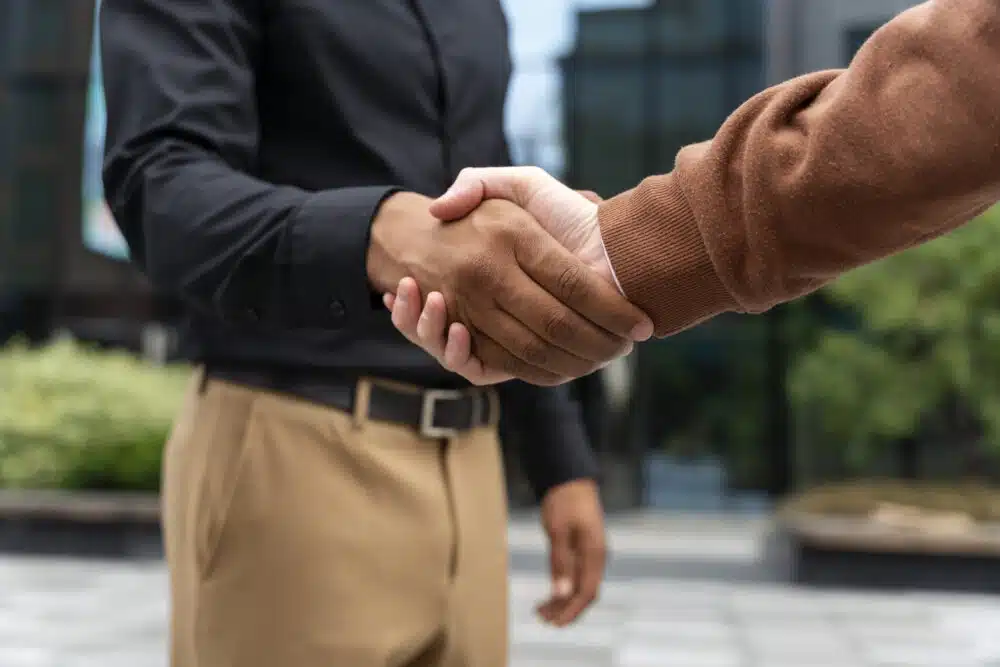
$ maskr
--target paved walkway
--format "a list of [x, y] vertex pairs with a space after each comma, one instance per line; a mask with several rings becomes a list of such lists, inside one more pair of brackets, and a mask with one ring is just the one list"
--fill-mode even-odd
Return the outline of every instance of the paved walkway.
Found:
[[[561, 631], [546, 628], [535, 622], [531, 609], [547, 588], [541, 573], [516, 573], [512, 581], [513, 667], [1000, 667], [1000, 600], [991, 598], [905, 595], [834, 594], [763, 585], [639, 579], [609, 582], [599, 605], [579, 626]], [[0, 558], [0, 667], [165, 667], [164, 632], [166, 611], [165, 576], [161, 565]]]

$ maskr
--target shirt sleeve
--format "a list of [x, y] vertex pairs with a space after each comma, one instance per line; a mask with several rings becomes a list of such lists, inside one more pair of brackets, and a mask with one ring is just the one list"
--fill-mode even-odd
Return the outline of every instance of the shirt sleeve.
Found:
[[521, 467], [539, 500], [553, 487], [577, 479], [598, 479], [599, 468], [585, 430], [579, 405], [570, 395], [566, 386], [540, 387], [517, 381], [511, 381], [498, 386], [504, 430], [515, 432], [513, 440], [518, 444]]
[[930, 0], [900, 14], [874, 33], [845, 70], [812, 73], [770, 88], [745, 103], [730, 116], [712, 140], [681, 149], [673, 173], [648, 178], [632, 190], [602, 203], [598, 218], [608, 255], [626, 295], [653, 318], [658, 336], [669, 335], [726, 311], [757, 313], [810, 292], [850, 270], [941, 235], [976, 217], [1000, 198], [1000, 4], [995, 0]]
[[100, 17], [101, 55], [107, 112], [104, 185], [107, 202], [128, 244], [131, 257], [158, 289], [176, 293], [192, 304], [230, 322], [288, 329], [344, 329], [364, 322], [377, 306], [367, 279], [366, 259], [371, 221], [383, 199], [398, 189], [388, 184], [313, 192], [256, 179], [259, 138], [254, 65], [259, 49], [261, 18], [259, 0], [103, 0]]

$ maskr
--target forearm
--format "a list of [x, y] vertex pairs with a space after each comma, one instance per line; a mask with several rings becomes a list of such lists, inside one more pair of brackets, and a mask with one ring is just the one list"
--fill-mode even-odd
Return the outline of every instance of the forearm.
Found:
[[290, 329], [341, 329], [363, 323], [374, 306], [365, 266], [371, 220], [391, 187], [345, 188], [314, 193], [257, 179], [260, 146], [256, 80], [256, 66], [265, 19], [257, 0], [102, 0], [101, 41], [105, 96], [108, 117], [104, 176], [105, 196], [135, 260], [159, 289], [171, 292], [231, 323]]
[[669, 335], [725, 311], [759, 312], [817, 289], [848, 270], [938, 236], [975, 217], [1000, 198], [1000, 76], [994, 64], [1000, 60], [1000, 6], [993, 0], [934, 0], [903, 13], [876, 33], [846, 70], [817, 73], [795, 79], [761, 93], [736, 110], [712, 141], [682, 149], [673, 173], [644, 180], [637, 188], [605, 202], [599, 212], [603, 238], [612, 264], [626, 294], [655, 320], [657, 335]]
[[519, 446], [519, 456], [522, 468], [539, 500], [552, 488], [572, 480], [585, 478], [598, 479], [599, 468], [586, 434], [578, 405], [572, 399], [564, 386], [548, 388], [531, 385], [517, 381], [511, 381], [498, 386], [505, 426], [518, 434], [515, 439]]
[[365, 261], [370, 221], [383, 197], [393, 190], [387, 187], [355, 188], [312, 193], [297, 188], [271, 185], [238, 171], [217, 156], [180, 141], [160, 138], [138, 157], [110, 158], [105, 179], [110, 208], [126, 234], [134, 259], [159, 289], [173, 292], [230, 323], [290, 329], [339, 329], [362, 323], [373, 308], [372, 294], [367, 282]]

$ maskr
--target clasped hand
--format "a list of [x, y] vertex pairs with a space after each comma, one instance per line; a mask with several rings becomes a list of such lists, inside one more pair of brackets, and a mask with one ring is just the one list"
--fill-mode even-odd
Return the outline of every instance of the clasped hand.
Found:
[[435, 201], [412, 193], [398, 193], [385, 201], [373, 223], [368, 262], [369, 279], [392, 311], [393, 324], [411, 341], [429, 352], [446, 368], [481, 386], [515, 378], [539, 385], [555, 385], [590, 373], [631, 350], [633, 343], [652, 336], [651, 320], [624, 297], [616, 285], [600, 236], [595, 199], [574, 191], [536, 167], [465, 169], [447, 193]]

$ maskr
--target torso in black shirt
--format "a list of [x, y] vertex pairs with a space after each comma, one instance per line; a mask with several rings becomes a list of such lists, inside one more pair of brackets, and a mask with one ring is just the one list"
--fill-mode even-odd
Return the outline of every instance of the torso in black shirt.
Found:
[[[261, 180], [317, 192], [357, 186], [389, 186], [431, 195], [443, 193], [462, 167], [502, 164], [509, 160], [503, 132], [503, 108], [510, 70], [506, 23], [498, 0], [272, 0], [268, 2], [218, 2], [219, 12], [236, 3], [245, 7], [244, 27], [229, 30], [218, 48], [229, 49], [238, 42], [245, 45], [249, 67], [235, 76], [253, 77], [258, 130], [257, 151], [247, 169]], [[348, 373], [374, 374], [434, 386], [461, 384], [461, 380], [441, 369], [432, 359], [398, 335], [377, 300], [361, 307], [333, 291], [326, 306], [328, 321], [294, 331], [252, 323], [261, 315], [250, 305], [227, 326], [213, 311], [195, 310], [184, 340], [193, 357], [341, 369]], [[206, 101], [203, 113], [233, 113], [225, 108], [227, 82], [202, 72], [204, 90], [192, 90], [192, 96], [222, 97], [216, 104]], [[325, 279], [365, 283], [364, 265], [338, 266]], [[368, 218], [377, 200], [372, 197], [355, 216]], [[326, 292], [331, 287], [307, 283], [296, 289]], [[366, 227], [350, 219], [348, 233], [363, 234]], [[333, 214], [325, 224], [342, 223]]]
[[[101, 0], [102, 65], [108, 118], [104, 175], [105, 195], [136, 262], [158, 289], [182, 295], [194, 314], [186, 341], [194, 357], [220, 365], [289, 367], [322, 377], [382, 376], [428, 387], [459, 386], [465, 384], [399, 335], [368, 281], [365, 266], [371, 220], [384, 198], [403, 189], [431, 196], [444, 192], [462, 168], [508, 163], [502, 114], [510, 70], [506, 23], [498, 0]], [[508, 383], [499, 387], [505, 420], [530, 437], [522, 451], [523, 466], [539, 494], [561, 482], [597, 473], [578, 412], [565, 391]]]

